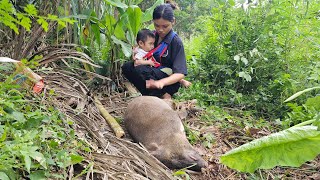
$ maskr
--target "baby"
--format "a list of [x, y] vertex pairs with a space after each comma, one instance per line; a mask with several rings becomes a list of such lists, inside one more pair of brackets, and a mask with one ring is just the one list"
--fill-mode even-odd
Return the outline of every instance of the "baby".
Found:
[[[155, 36], [154, 34], [151, 30], [147, 29], [142, 29], [138, 32], [136, 40], [138, 47], [134, 49], [134, 58], [135, 62], [134, 64], [135, 66], [142, 65], [148, 65], [156, 67], [160, 67], [160, 63], [155, 60], [154, 57], [151, 57], [147, 59], [144, 58], [150, 50], [151, 51], [154, 47], [155, 40]], [[183, 79], [179, 81], [182, 86], [187, 87], [191, 86], [192, 83], [184, 79]]]

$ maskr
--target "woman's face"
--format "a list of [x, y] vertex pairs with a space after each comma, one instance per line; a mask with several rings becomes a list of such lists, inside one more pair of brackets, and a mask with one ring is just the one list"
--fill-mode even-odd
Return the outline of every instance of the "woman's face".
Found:
[[158, 19], [153, 20], [155, 29], [157, 33], [158, 33], [160, 38], [164, 38], [169, 32], [172, 28], [175, 22], [175, 19], [173, 22], [166, 20], [162, 18]]

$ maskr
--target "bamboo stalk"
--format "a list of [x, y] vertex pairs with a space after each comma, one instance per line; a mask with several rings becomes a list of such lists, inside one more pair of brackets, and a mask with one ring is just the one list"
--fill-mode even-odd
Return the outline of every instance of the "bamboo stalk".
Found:
[[124, 136], [124, 134], [125, 134], [123, 129], [122, 128], [118, 123], [108, 112], [103, 106], [101, 102], [100, 102], [96, 96], [94, 96], [95, 104], [96, 106], [99, 110], [101, 114], [105, 119], [111, 128], [114, 132], [116, 136], [116, 137], [120, 138]]
[[137, 94], [138, 93], [137, 90], [133, 87], [131, 83], [126, 81], [126, 82], [123, 83], [124, 85], [128, 91], [130, 96], [133, 96]]

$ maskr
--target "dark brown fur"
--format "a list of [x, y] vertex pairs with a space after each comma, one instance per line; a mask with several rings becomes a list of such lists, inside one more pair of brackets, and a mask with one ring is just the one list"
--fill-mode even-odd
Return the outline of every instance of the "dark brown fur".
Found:
[[129, 103], [124, 119], [125, 126], [134, 140], [143, 144], [152, 155], [153, 155], [168, 167], [172, 169], [178, 169], [187, 167], [196, 164], [196, 165], [189, 169], [198, 171], [207, 164], [193, 148], [188, 141], [181, 121], [177, 113], [165, 102], [157, 97], [147, 96], [141, 96], [134, 99]]

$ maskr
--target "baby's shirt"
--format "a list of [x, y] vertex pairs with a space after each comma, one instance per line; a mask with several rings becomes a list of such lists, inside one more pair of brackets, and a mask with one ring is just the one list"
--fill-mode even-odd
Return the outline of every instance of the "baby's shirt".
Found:
[[134, 59], [143, 59], [143, 57], [149, 52], [147, 52], [142, 49], [138, 47], [134, 49], [134, 53], [136, 53], [134, 57], [136, 58]]

